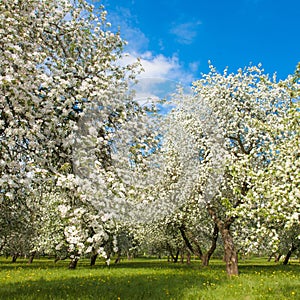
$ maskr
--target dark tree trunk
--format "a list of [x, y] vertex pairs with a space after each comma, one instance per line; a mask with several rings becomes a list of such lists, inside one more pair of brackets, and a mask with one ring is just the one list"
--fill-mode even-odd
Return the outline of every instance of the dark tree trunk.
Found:
[[275, 254], [274, 262], [279, 262], [281, 257], [282, 257], [282, 254], [278, 254], [278, 255]]
[[181, 235], [187, 247], [192, 254], [197, 254], [200, 258], [202, 262], [202, 266], [208, 266], [209, 262], [210, 259], [216, 248], [219, 230], [217, 224], [215, 224], [214, 229], [212, 236], [212, 243], [210, 249], [206, 252], [208, 253], [203, 253], [199, 245], [196, 243], [195, 242], [197, 250], [195, 251], [186, 234], [184, 225], [182, 225], [179, 229], [181, 233]]
[[69, 269], [76, 269], [79, 258], [77, 257], [76, 257], [72, 259], [71, 260], [69, 264]]
[[172, 262], [176, 261], [175, 260], [175, 257], [172, 252], [171, 250], [169, 251], [171, 258]]
[[233, 240], [229, 228], [224, 227], [226, 228], [221, 228], [221, 233], [224, 245], [224, 259], [226, 263], [226, 270], [228, 275], [231, 276], [237, 276], [238, 274], [238, 257]]
[[187, 264], [190, 264], [191, 260], [191, 252], [189, 251], [187, 251]]
[[[179, 227], [180, 232], [182, 237], [184, 241], [188, 251], [187, 252], [190, 260], [191, 254], [197, 255], [201, 260], [201, 258], [203, 254], [201, 248], [195, 240], [194, 242], [196, 249], [196, 251], [193, 246], [189, 240], [186, 234], [186, 230], [184, 225], [183, 225]], [[187, 262], [190, 263], [190, 262], [191, 261]]]
[[176, 263], [178, 262], [178, 260], [180, 252], [178, 249], [174, 258], [173, 257], [173, 262]]
[[180, 260], [183, 265], [184, 262], [184, 251], [182, 248], [180, 255]]
[[12, 263], [15, 263], [19, 255], [16, 253], [14, 255], [13, 253], [12, 259]]
[[183, 226], [182, 224], [179, 228], [179, 230], [183, 239], [185, 243], [185, 244], [190, 251], [191, 252], [194, 254], [195, 252], [192, 245], [186, 235], [185, 228], [184, 224]]
[[292, 252], [290, 249], [287, 253], [283, 262], [283, 265], [287, 265], [290, 258], [292, 254]]
[[212, 241], [210, 249], [206, 253], [201, 256], [202, 264], [202, 266], [208, 266], [209, 264], [210, 259], [216, 248], [217, 244], [217, 242], [219, 231], [217, 224], [215, 224], [213, 233], [212, 237]]
[[175, 256], [173, 254], [171, 246], [167, 243], [166, 244], [169, 254], [168, 257], [168, 262], [169, 260], [169, 256], [171, 256], [173, 263], [175, 260]]
[[292, 254], [297, 248], [293, 243], [290, 249], [287, 253], [284, 260], [283, 264], [286, 265], [287, 265], [290, 258]]
[[90, 266], [94, 266], [96, 262], [97, 256], [98, 258], [98, 253], [93, 252], [93, 254], [91, 256], [90, 262]]
[[28, 264], [32, 264], [34, 258], [36, 253], [36, 251], [35, 251], [31, 253], [28, 261]]
[[121, 259], [121, 252], [118, 252], [117, 258], [116, 259], [114, 263], [116, 264], [120, 263]]
[[268, 261], [269, 263], [274, 255], [276, 259], [276, 255], [273, 253], [272, 252], [268, 259]]

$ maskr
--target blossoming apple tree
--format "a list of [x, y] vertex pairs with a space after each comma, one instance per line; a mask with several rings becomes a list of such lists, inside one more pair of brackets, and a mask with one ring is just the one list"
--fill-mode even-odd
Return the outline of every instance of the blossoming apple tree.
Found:
[[[0, 247], [9, 247], [12, 236], [18, 239], [24, 231], [30, 232], [29, 227], [43, 226], [46, 222], [38, 224], [29, 221], [29, 217], [36, 220], [46, 211], [38, 206], [44, 202], [39, 202], [37, 191], [44, 193], [54, 205], [52, 211], [57, 213], [63, 221], [57, 223], [64, 226], [62, 235], [75, 261], [81, 253], [94, 250], [100, 253], [104, 242], [107, 238], [112, 216], [121, 213], [120, 203], [124, 202], [124, 187], [114, 164], [128, 163], [128, 155], [120, 159], [121, 147], [132, 147], [136, 123], [143, 124], [142, 118], [146, 117], [145, 112], [134, 102], [127, 88], [128, 82], [134, 78], [137, 70], [137, 65], [121, 66], [120, 61], [124, 43], [118, 33], [114, 33], [109, 30], [110, 24], [106, 22], [106, 12], [102, 7], [97, 11], [84, 0], [66, 1], [15, 0], [11, 1], [5, 0], [0, 3], [0, 19], [1, 23], [0, 36], [0, 95], [1, 119], [0, 126], [1, 222]], [[53, 227], [45, 238], [53, 242]], [[146, 138], [141, 128], [139, 137]], [[29, 214], [28, 206], [36, 208]], [[23, 228], [22, 232], [18, 231], [18, 227]], [[119, 147], [114, 141], [119, 140]], [[139, 143], [136, 138], [135, 145]]]
[[183, 169], [185, 174], [184, 187], [188, 187], [186, 197], [194, 190], [198, 195], [199, 203], [208, 213], [218, 228], [224, 244], [224, 256], [226, 263], [226, 270], [229, 275], [238, 275], [237, 249], [234, 238], [234, 231], [238, 232], [239, 228], [234, 226], [237, 216], [234, 212], [242, 206], [244, 214], [248, 214], [246, 197], [252, 190], [251, 170], [267, 167], [271, 154], [265, 151], [265, 146], [270, 143], [271, 139], [270, 133], [258, 125], [262, 123], [276, 123], [278, 119], [287, 110], [291, 97], [285, 88], [274, 79], [270, 79], [259, 67], [251, 66], [234, 74], [228, 74], [226, 69], [223, 74], [218, 73], [214, 67], [210, 66], [211, 71], [200, 80], [194, 82], [194, 93], [190, 95], [179, 94], [174, 100], [175, 107], [168, 118], [166, 133], [167, 139], [172, 140], [172, 147], [176, 147], [176, 153], [180, 153], [180, 160], [186, 165]]
[[[269, 152], [269, 158], [267, 166], [259, 167], [252, 170], [251, 174], [251, 189], [245, 198], [244, 202], [236, 212], [238, 216], [244, 215], [244, 218], [238, 218], [248, 229], [248, 235], [244, 237], [244, 241], [247, 245], [248, 249], [259, 248], [260, 243], [271, 252], [278, 252], [286, 255], [284, 262], [286, 265], [292, 253], [299, 249], [300, 245], [300, 238], [299, 234], [300, 230], [300, 201], [299, 152], [299, 130], [300, 126], [299, 122], [300, 118], [299, 99], [299, 78], [296, 71], [295, 76], [290, 76], [287, 81], [279, 83], [290, 94], [291, 100], [282, 114], [276, 116], [276, 120], [272, 122], [258, 124], [261, 130], [267, 132], [270, 138], [269, 142], [265, 144], [265, 152]], [[267, 246], [262, 242], [267, 240]]]

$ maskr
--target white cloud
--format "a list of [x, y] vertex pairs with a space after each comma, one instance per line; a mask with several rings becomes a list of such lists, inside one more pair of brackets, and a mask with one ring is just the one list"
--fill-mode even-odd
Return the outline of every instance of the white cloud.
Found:
[[183, 68], [179, 61], [178, 57], [175, 54], [171, 57], [164, 56], [163, 54], [154, 55], [150, 50], [142, 53], [133, 52], [125, 54], [127, 55], [121, 60], [123, 65], [127, 64], [131, 64], [137, 61], [138, 57], [144, 71], [137, 78], [149, 78], [162, 80], [162, 79], [166, 80], [175, 81], [179, 83], [184, 84], [190, 83], [193, 79], [193, 75], [183, 70]]
[[164, 98], [168, 98], [177, 91], [178, 86], [184, 86], [188, 87], [192, 79], [191, 74], [184, 72], [176, 55], [172, 57], [167, 57], [161, 54], [155, 56], [151, 51], [147, 51], [141, 54], [133, 53], [129, 54], [122, 60], [122, 64], [131, 64], [137, 61], [138, 56], [140, 58], [140, 62], [144, 70], [138, 77], [138, 83], [132, 87], [136, 91], [136, 95], [135, 99], [145, 106], [151, 100], [155, 101]]
[[200, 21], [195, 21], [197, 22], [189, 22], [178, 24], [175, 25], [170, 31], [171, 34], [175, 35], [177, 42], [181, 43], [182, 44], [192, 44], [194, 40], [197, 36], [197, 27], [202, 24]]
[[165, 55], [160, 54], [156, 56], [153, 56], [151, 52], [147, 52], [141, 55], [141, 59], [142, 65], [145, 71], [145, 75], [148, 77], [170, 77], [174, 79], [174, 72], [176, 73], [175, 74], [179, 71], [180, 67], [178, 59], [176, 56], [170, 57], [169, 58], [164, 56]]
[[[189, 72], [185, 71], [179, 60], [177, 55], [167, 56], [160, 53], [156, 54], [149, 50], [149, 38], [142, 32], [138, 26], [138, 21], [136, 16], [132, 14], [129, 8], [117, 7], [115, 11], [109, 10], [108, 19], [112, 24], [114, 31], [119, 25], [121, 36], [129, 43], [125, 48], [127, 55], [122, 58], [121, 65], [133, 64], [139, 59], [144, 71], [140, 74], [138, 76], [139, 83], [133, 87], [136, 91], [136, 98], [139, 102], [145, 104], [148, 100], [148, 98], [155, 99], [167, 98], [170, 94], [175, 93], [178, 85], [187, 86], [193, 81], [193, 77], [191, 73], [192, 68], [190, 65]], [[181, 27], [182, 31], [191, 29], [200, 24], [197, 22], [192, 25], [194, 26], [188, 25]], [[159, 39], [157, 51], [163, 51], [164, 47], [163, 40]], [[191, 39], [190, 35], [187, 39]]]

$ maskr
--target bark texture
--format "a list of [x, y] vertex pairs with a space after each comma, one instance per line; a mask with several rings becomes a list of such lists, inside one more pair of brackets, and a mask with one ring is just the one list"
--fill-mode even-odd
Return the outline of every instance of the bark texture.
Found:
[[234, 245], [233, 239], [231, 235], [230, 230], [226, 228], [221, 229], [221, 233], [224, 245], [224, 259], [226, 263], [226, 270], [228, 275], [231, 276], [237, 276], [238, 274], [238, 257], [237, 252]]

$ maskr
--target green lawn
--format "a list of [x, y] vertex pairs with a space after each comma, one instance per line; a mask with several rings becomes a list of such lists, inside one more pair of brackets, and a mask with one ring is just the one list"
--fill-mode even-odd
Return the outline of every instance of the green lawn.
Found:
[[300, 264], [295, 261], [291, 265], [285, 266], [267, 262], [266, 259], [252, 259], [240, 263], [240, 276], [236, 278], [228, 278], [225, 272], [224, 262], [213, 260], [210, 267], [203, 268], [198, 261], [193, 261], [191, 265], [169, 263], [164, 260], [136, 259], [131, 261], [123, 260], [119, 265], [113, 265], [109, 268], [105, 266], [103, 261], [97, 261], [97, 265], [92, 268], [88, 265], [88, 260], [80, 261], [77, 270], [67, 270], [68, 261], [61, 261], [55, 264], [52, 260], [44, 259], [36, 259], [31, 266], [23, 259], [14, 264], [4, 258], [0, 258], [0, 299], [96, 299], [135, 299], [139, 300], [144, 299], [154, 300], [159, 299], [203, 299], [207, 300], [212, 299], [220, 300], [225, 299], [239, 300], [266, 299], [300, 299]]

